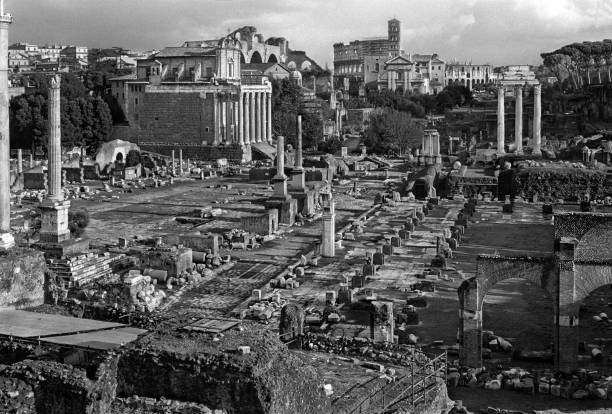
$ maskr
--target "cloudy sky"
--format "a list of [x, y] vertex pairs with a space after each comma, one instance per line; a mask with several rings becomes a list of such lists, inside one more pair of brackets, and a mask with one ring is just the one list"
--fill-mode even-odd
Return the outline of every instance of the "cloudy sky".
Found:
[[254, 26], [266, 37], [281, 36], [288, 38], [291, 49], [304, 50], [322, 66], [333, 61], [332, 45], [336, 42], [346, 42], [361, 38], [386, 35], [386, 21], [394, 17], [402, 21], [402, 47], [408, 53], [437, 53], [448, 61], [453, 59], [495, 64], [538, 64], [541, 60], [539, 54], [575, 41], [612, 39], [612, 0], [101, 0], [5, 0], [5, 9], [15, 17], [10, 33], [10, 42], [21, 41], [35, 43], [55, 42], [65, 44], [80, 44], [92, 47], [122, 46], [128, 48], [146, 50], [180, 44], [185, 40], [217, 38], [231, 30], [247, 25]]

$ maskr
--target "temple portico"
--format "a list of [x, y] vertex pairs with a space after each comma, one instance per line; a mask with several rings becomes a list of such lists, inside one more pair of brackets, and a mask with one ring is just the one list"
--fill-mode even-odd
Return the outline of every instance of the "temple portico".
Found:
[[440, 144], [439, 140], [440, 136], [438, 131], [434, 129], [427, 129], [423, 131], [422, 149], [418, 156], [418, 160], [419, 164], [429, 165], [434, 164], [441, 164]]
[[532, 134], [533, 138], [532, 151], [532, 155], [541, 155], [541, 86], [533, 73], [524, 74], [514, 71], [505, 72], [498, 85], [497, 92], [498, 103], [497, 108], [497, 154], [505, 154], [505, 94], [508, 89], [513, 89], [515, 97], [515, 123], [514, 128], [515, 146], [515, 154], [523, 154], [523, 94], [526, 89], [533, 85], [534, 112], [533, 117], [533, 129]]

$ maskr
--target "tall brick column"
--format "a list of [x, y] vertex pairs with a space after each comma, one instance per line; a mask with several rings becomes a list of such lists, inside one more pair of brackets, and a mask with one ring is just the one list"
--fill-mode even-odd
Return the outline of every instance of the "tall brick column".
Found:
[[515, 88], [515, 152], [518, 154], [522, 154], [523, 150], [522, 147], [523, 125], [523, 86], [518, 84]]
[[266, 134], [267, 140], [271, 145], [272, 141], [272, 94], [269, 92], [266, 93], [267, 105], [267, 119], [268, 121], [267, 126], [267, 130]]
[[251, 117], [250, 124], [250, 133], [251, 143], [255, 143], [257, 142], [256, 135], [256, 118], [255, 101], [255, 97], [254, 92], [248, 92], [249, 96], [250, 116]]
[[497, 154], [504, 154], [505, 152], [504, 146], [505, 134], [505, 118], [504, 97], [505, 89], [503, 85], [499, 85], [497, 91], [498, 89], [498, 95], [497, 118]]
[[539, 84], [534, 86], [534, 106], [533, 129], [533, 148], [532, 155], [541, 155], [541, 85]]
[[60, 88], [61, 76], [55, 75], [50, 78], [49, 86], [48, 107], [49, 133], [48, 146], [48, 198], [52, 200], [61, 201], [64, 199], [62, 189], [62, 183], [61, 179], [62, 173], [61, 150]]
[[10, 155], [9, 132], [9, 106], [8, 83], [8, 32], [9, 26], [12, 22], [12, 17], [2, 10], [0, 14], [0, 248], [7, 249], [14, 245], [14, 239], [10, 232]]
[[64, 200], [62, 188], [61, 133], [60, 104], [60, 83], [61, 79], [60, 75], [52, 75], [49, 81], [48, 106], [49, 133], [48, 150], [48, 197], [40, 204], [41, 214], [41, 229], [39, 235], [41, 242], [54, 243], [60, 243], [70, 238], [70, 232], [68, 228], [68, 210], [71, 202]]

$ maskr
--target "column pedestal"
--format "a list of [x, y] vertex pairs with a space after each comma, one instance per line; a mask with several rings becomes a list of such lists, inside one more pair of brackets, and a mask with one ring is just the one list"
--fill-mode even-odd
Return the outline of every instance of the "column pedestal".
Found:
[[70, 232], [68, 228], [68, 212], [70, 205], [70, 201], [58, 201], [50, 199], [46, 199], [40, 204], [41, 214], [40, 242], [59, 243], [70, 239]]

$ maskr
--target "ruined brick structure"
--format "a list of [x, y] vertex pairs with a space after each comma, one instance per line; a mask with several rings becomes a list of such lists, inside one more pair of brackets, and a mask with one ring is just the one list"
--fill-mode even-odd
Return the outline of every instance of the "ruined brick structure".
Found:
[[570, 371], [576, 367], [578, 351], [578, 337], [580, 304], [591, 292], [600, 287], [612, 284], [612, 272], [610, 268], [612, 233], [612, 214], [594, 213], [564, 213], [555, 215], [554, 226], [555, 253], [553, 257], [543, 258], [522, 257], [478, 256], [476, 276], [463, 282], [458, 291], [460, 308], [460, 359], [463, 364], [469, 366], [482, 366], [482, 324], [484, 299], [489, 290], [497, 283], [512, 278], [526, 279], [543, 289], [552, 298], [554, 313], [551, 318], [554, 322], [554, 336], [555, 366], [562, 371]]

